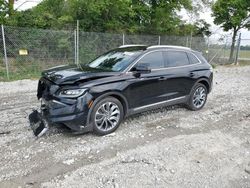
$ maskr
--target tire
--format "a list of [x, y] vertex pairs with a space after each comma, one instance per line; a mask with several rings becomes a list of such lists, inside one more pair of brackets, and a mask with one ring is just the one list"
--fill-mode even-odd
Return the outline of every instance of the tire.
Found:
[[123, 107], [120, 101], [117, 99], [113, 97], [107, 97], [97, 102], [97, 103], [94, 107], [91, 116], [91, 121], [93, 125], [93, 132], [98, 135], [100, 135], [100, 136], [109, 134], [115, 131], [119, 126], [124, 116], [124, 112]]
[[192, 89], [190, 95], [189, 100], [188, 98], [187, 108], [191, 110], [196, 111], [202, 109], [204, 106], [206, 104], [208, 91], [205, 85], [200, 83], [197, 83]]

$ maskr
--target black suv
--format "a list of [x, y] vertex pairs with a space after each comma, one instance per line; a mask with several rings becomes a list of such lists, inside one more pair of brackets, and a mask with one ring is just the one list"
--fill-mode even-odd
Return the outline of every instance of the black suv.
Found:
[[35, 112], [37, 120], [39, 116], [45, 124], [43, 128], [50, 124], [62, 124], [73, 130], [81, 133], [86, 132], [93, 131], [97, 134], [102, 135], [108, 134], [116, 130], [123, 119], [132, 114], [139, 113], [143, 111], [168, 105], [181, 104], [185, 104], [190, 110], [199, 110], [206, 104], [207, 94], [211, 91], [212, 85], [213, 73], [211, 65], [210, 66], [200, 52], [195, 51], [185, 47], [173, 46], [162, 46], [126, 45], [110, 51], [98, 57], [88, 64], [61, 66], [44, 71], [39, 82], [37, 96], [42, 101], [41, 112]]

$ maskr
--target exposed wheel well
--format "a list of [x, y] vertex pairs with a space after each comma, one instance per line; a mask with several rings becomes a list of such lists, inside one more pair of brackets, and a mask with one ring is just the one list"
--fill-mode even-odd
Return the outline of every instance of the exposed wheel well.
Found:
[[210, 87], [207, 81], [203, 80], [202, 80], [197, 83], [200, 83], [206, 86], [208, 93], [210, 89]]

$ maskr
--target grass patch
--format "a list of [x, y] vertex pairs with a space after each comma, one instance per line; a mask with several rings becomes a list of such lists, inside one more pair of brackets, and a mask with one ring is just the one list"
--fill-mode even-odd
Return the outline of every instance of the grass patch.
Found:
[[238, 63], [239, 66], [250, 66], [250, 61], [246, 61], [240, 60]]
[[237, 62], [239, 63], [237, 64], [233, 63], [219, 64], [211, 64], [214, 69], [216, 66], [229, 67], [233, 67], [246, 66], [250, 66], [250, 61], [242, 60], [241, 60]]
[[212, 65], [211, 63], [211, 65], [214, 70], [217, 66], [217, 65], [213, 63]]
[[59, 62], [48, 62], [23, 59], [19, 57], [20, 58], [13, 59], [15, 58], [10, 58], [8, 59], [10, 63], [9, 64], [9, 80], [7, 77], [6, 68], [4, 63], [2, 62], [0, 62], [0, 81], [11, 81], [25, 79], [37, 79], [41, 76], [41, 72], [44, 70], [57, 65], [61, 63]]
[[[239, 53], [239, 58], [247, 58], [248, 59], [249, 58], [250, 60], [250, 50], [240, 50]], [[220, 54], [225, 57], [229, 57], [230, 55], [230, 49], [222, 49]], [[236, 53], [236, 49], [237, 50], [236, 48], [234, 53]], [[215, 52], [213, 50], [210, 51]]]

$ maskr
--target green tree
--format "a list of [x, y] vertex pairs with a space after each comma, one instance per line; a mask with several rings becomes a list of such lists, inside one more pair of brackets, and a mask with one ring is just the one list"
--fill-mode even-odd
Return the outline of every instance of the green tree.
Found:
[[[192, 32], [194, 36], [205, 34], [204, 29], [205, 29], [204, 24], [198, 21], [192, 24], [188, 24], [182, 21], [177, 12], [183, 8], [187, 10], [192, 10], [192, 5], [191, 0], [130, 0], [52, 0], [43, 0], [41, 3], [31, 9], [23, 11], [17, 11], [10, 17], [6, 19], [6, 23], [13, 26], [39, 28], [46, 29], [57, 29], [74, 28], [77, 20], [80, 22], [80, 29], [92, 32], [110, 32], [119, 33], [123, 32], [128, 33], [152, 34], [157, 35], [188, 35], [187, 31]], [[210, 0], [201, 0], [205, 2]]]
[[156, 34], [173, 34], [177, 32], [179, 27], [180, 26], [182, 22], [180, 18], [177, 14], [177, 12], [181, 10], [181, 8], [190, 9], [192, 8], [190, 0], [174, 0], [176, 1], [170, 0], [150, 0], [146, 2], [144, 0], [144, 6], [148, 6], [148, 17], [149, 19], [146, 24], [147, 32], [147, 33]]
[[224, 31], [228, 31], [232, 30], [233, 34], [232, 35], [232, 41], [229, 60], [231, 62], [233, 62], [233, 54], [235, 47], [235, 43], [237, 34], [240, 29], [245, 28], [250, 28], [250, 1], [248, 0], [218, 0], [213, 4], [212, 9], [214, 18], [214, 23], [223, 27]]
[[11, 16], [14, 14], [14, 0], [10, 0], [6, 1], [8, 2], [8, 15]]
[[184, 36], [190, 35], [191, 32], [192, 34], [193, 35], [199, 37], [209, 36], [211, 35], [211, 31], [209, 30], [210, 24], [209, 24], [205, 21], [201, 19], [202, 20], [198, 20], [193, 24], [184, 24], [180, 26], [179, 31], [180, 29], [179, 33], [176, 34]]
[[5, 22], [7, 17], [9, 18], [13, 16], [15, 12], [14, 8], [14, 4], [15, 0], [0, 0], [0, 24], [6, 23]]
[[7, 1], [4, 0], [0, 0], [0, 24], [3, 24], [8, 13], [8, 5]]

